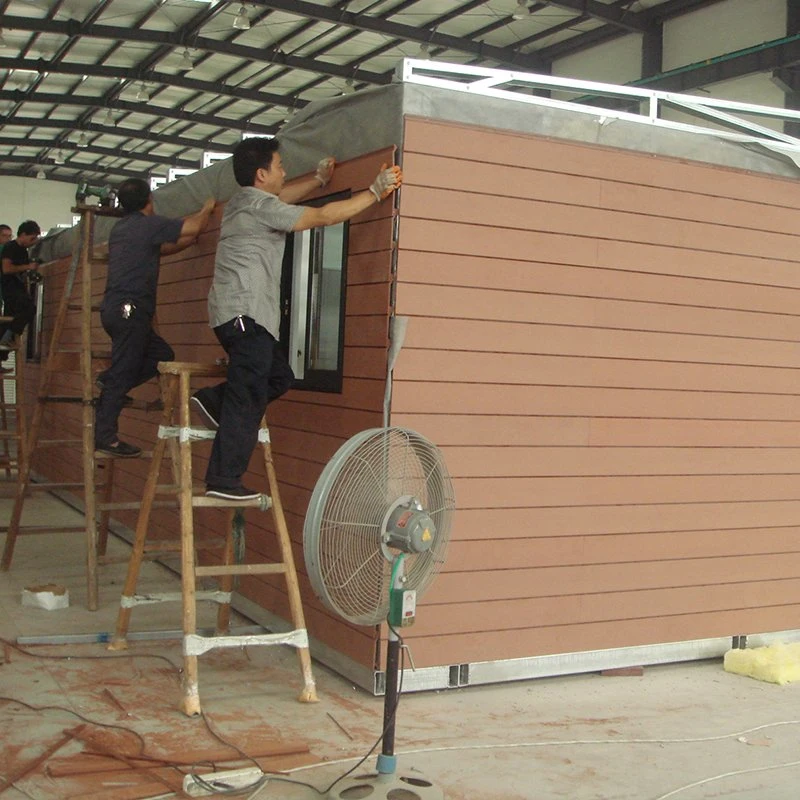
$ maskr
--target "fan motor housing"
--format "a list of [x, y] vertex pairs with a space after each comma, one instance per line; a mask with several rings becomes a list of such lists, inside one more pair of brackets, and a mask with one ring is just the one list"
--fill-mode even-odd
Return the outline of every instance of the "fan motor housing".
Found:
[[434, 522], [415, 497], [403, 497], [398, 500], [388, 514], [386, 519], [384, 537], [386, 544], [405, 553], [422, 553], [428, 551], [432, 546], [436, 531]]

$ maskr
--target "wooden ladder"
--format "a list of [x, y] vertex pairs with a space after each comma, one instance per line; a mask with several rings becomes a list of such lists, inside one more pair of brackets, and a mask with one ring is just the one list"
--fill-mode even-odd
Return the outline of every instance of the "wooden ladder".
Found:
[[[197, 656], [216, 648], [285, 644], [295, 647], [299, 657], [303, 686], [298, 700], [311, 703], [317, 700], [303, 611], [289, 534], [281, 503], [266, 424], [263, 418], [259, 435], [270, 492], [254, 500], [232, 501], [208, 497], [193, 487], [191, 442], [215, 437], [216, 431], [190, 427], [190, 384], [192, 378], [225, 377], [227, 367], [187, 362], [161, 362], [158, 367], [162, 377], [163, 418], [143, 494], [127, 576], [121, 599], [115, 636], [109, 646], [110, 650], [127, 649], [127, 635], [132, 609], [138, 605], [172, 601], [183, 602], [183, 651], [184, 661], [182, 710], [187, 716], [201, 713]], [[229, 635], [231, 597], [236, 576], [281, 574], [285, 577], [293, 629], [284, 633], [239, 636]], [[235, 540], [243, 534], [243, 513], [246, 506], [272, 511], [282, 561], [267, 563], [234, 563], [243, 560], [243, 542]], [[230, 508], [220, 565], [200, 566], [195, 553], [203, 547], [194, 538], [194, 508]], [[141, 563], [145, 556], [181, 551], [181, 592], [137, 595], [136, 590]], [[180, 509], [180, 541], [147, 543], [150, 516], [158, 491], [170, 493]], [[218, 604], [215, 636], [197, 635], [197, 600], [207, 600]], [[159, 487], [160, 468], [168, 442], [173, 451], [173, 470], [177, 485], [173, 487]], [[218, 581], [218, 590], [197, 591], [197, 578], [215, 577]]]
[[[24, 467], [26, 459], [27, 435], [27, 420], [24, 401], [24, 356], [25, 348], [23, 337], [17, 337], [12, 349], [7, 352], [14, 354], [14, 365], [12, 371], [0, 374], [0, 440], [2, 444], [2, 453], [0, 453], [0, 466], [5, 472], [6, 479], [10, 480], [19, 474]], [[14, 401], [9, 403], [6, 393], [6, 382], [12, 382], [14, 389]], [[0, 316], [0, 323], [7, 323], [13, 321], [13, 317]]]
[[[113, 484], [113, 459], [102, 457], [105, 469], [105, 480], [98, 483], [95, 468], [94, 433], [93, 358], [109, 358], [109, 353], [94, 353], [91, 338], [91, 313], [99, 309], [92, 307], [92, 266], [107, 263], [107, 257], [97, 257], [94, 252], [95, 217], [100, 216], [122, 216], [116, 209], [81, 205], [71, 210], [81, 216], [75, 246], [55, 320], [45, 363], [42, 370], [35, 406], [19, 466], [15, 498], [0, 567], [4, 572], [10, 568], [17, 538], [21, 533], [86, 532], [87, 607], [92, 611], [98, 608], [98, 554], [105, 552], [110, 512], [115, 504], [109, 503]], [[26, 498], [31, 492], [49, 492], [55, 489], [84, 489], [85, 522], [84, 526], [20, 526]], [[83, 481], [34, 483], [30, 481], [31, 461], [39, 449], [80, 444], [82, 448]], [[49, 405], [59, 403], [79, 403], [82, 407], [82, 438], [78, 440], [59, 438], [41, 438], [45, 410]], [[54, 375], [77, 370], [81, 376], [81, 394], [68, 396], [51, 394], [51, 386]], [[80, 312], [81, 339], [79, 348], [62, 346], [62, 340], [69, 310]], [[97, 501], [98, 489], [103, 490], [100, 505]], [[81, 279], [78, 287], [76, 279], [79, 271]], [[77, 296], [76, 300], [71, 299], [74, 291]]]

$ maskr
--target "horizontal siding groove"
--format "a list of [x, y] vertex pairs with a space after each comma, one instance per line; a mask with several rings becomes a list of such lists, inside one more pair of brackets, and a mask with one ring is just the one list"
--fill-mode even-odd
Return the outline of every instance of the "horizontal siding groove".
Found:
[[[555, 263], [533, 259], [526, 261], [489, 255], [481, 256], [416, 249], [404, 246], [401, 250], [403, 285], [439, 286], [457, 289], [485, 289], [515, 293], [646, 302], [657, 302], [667, 306], [712, 308], [759, 313], [779, 313], [793, 317], [798, 301], [799, 286], [760, 284], [725, 278], [685, 275], [628, 269], [605, 265], [563, 262]], [[741, 305], [719, 305], [724, 301], [729, 303], [737, 299]], [[667, 303], [665, 293], [674, 298]], [[610, 294], [611, 290], [629, 294]], [[699, 303], [705, 297], [709, 302]]]
[[788, 255], [790, 248], [779, 256], [717, 252], [706, 248], [680, 247], [670, 243], [635, 242], [603, 237], [577, 236], [567, 232], [534, 231], [528, 227], [499, 229], [483, 225], [479, 236], [473, 235], [479, 228], [459, 222], [445, 222], [403, 215], [399, 237], [401, 252], [427, 250], [432, 259], [438, 254], [462, 257], [497, 258], [519, 260], [522, 253], [537, 253], [537, 259], [555, 263], [633, 270], [641, 273], [707, 279], [719, 278], [744, 284], [796, 288], [800, 283], [796, 259]]
[[[584, 194], [570, 202], [547, 196], [548, 191], [542, 191], [541, 195], [514, 193], [514, 187], [507, 184], [498, 184], [496, 191], [487, 190], [486, 185], [478, 180], [460, 187], [444, 186], [439, 183], [405, 179], [403, 185], [405, 195], [411, 190], [438, 193], [450, 192], [472, 198], [494, 198], [499, 202], [511, 201], [545, 203], [550, 207], [557, 207], [606, 211], [638, 217], [720, 227], [738, 231], [751, 231], [758, 234], [766, 233], [793, 236], [800, 225], [800, 209], [787, 206], [775, 207], [787, 212], [783, 227], [770, 227], [771, 218], [764, 214], [763, 204], [733, 199], [728, 200], [732, 203], [739, 203], [744, 213], [738, 218], [742, 220], [766, 218], [767, 225], [736, 224], [724, 221], [726, 217], [720, 213], [719, 218], [701, 219], [693, 210], [692, 198], [696, 197], [705, 199], [705, 210], [715, 206], [707, 203], [708, 196], [689, 193], [680, 193], [683, 204], [680, 215], [676, 214], [658, 213], [656, 209], [645, 210], [641, 207], [604, 202], [602, 195], [614, 181], [605, 181], [600, 188], [600, 197], [594, 200]], [[630, 195], [641, 194], [641, 186], [626, 184], [631, 190]], [[452, 175], [469, 174], [462, 167], [453, 170]], [[536, 181], [539, 170], [525, 170], [534, 174], [529, 181]], [[513, 170], [518, 179], [522, 168], [518, 167]], [[531, 184], [525, 183], [524, 188]]]
[[687, 191], [694, 185], [708, 188], [692, 190], [711, 199], [741, 199], [743, 181], [748, 184], [747, 198], [753, 202], [793, 207], [796, 202], [796, 179], [748, 172], [739, 169], [662, 156], [655, 158], [649, 154], [596, 144], [569, 142], [559, 139], [414, 118], [406, 127], [404, 155], [419, 154], [438, 158], [442, 157], [516, 167], [527, 164], [547, 171], [557, 164], [562, 166], [555, 176], [570, 175], [604, 181], [627, 182], [633, 185]]

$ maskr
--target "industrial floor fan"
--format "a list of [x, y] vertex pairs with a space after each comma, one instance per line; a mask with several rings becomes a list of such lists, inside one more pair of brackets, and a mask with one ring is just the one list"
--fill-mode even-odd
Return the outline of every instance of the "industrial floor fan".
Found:
[[396, 632], [414, 622], [416, 598], [425, 590], [444, 561], [455, 505], [451, 479], [438, 448], [420, 434], [405, 428], [389, 427], [365, 430], [346, 441], [327, 464], [313, 492], [304, 527], [304, 551], [309, 578], [316, 593], [330, 609], [352, 623], [372, 626], [388, 621], [388, 632], [382, 749], [377, 761], [377, 772], [337, 782], [327, 796], [333, 800], [380, 800], [437, 800], [444, 797], [440, 789], [417, 776], [397, 775], [394, 751], [395, 718], [401, 675], [400, 640]]

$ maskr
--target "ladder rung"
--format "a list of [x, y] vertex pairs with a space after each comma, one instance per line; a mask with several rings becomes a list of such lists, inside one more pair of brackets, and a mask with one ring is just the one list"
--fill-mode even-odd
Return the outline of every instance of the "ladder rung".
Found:
[[[95, 450], [94, 456], [96, 460], [103, 459], [117, 459], [120, 457], [114, 455], [103, 453]], [[145, 451], [143, 450], [140, 455], [135, 458], [145, 459], [152, 458], [152, 451]]]
[[193, 496], [192, 501], [192, 505], [196, 507], [262, 507], [262, 497], [267, 503], [267, 509], [271, 504], [271, 498], [263, 494], [257, 498], [252, 500], [226, 500], [213, 497], [202, 496]]
[[75, 440], [61, 439], [39, 439], [36, 443], [36, 447], [62, 446], [69, 445], [82, 445], [82, 440], [79, 439]]
[[86, 525], [83, 526], [22, 526], [19, 530], [19, 534], [38, 534], [59, 533], [86, 532]]
[[245, 575], [270, 574], [282, 574], [286, 572], [286, 565], [282, 563], [275, 564], [249, 564], [206, 566], [201, 566], [195, 567], [195, 573], [197, 577], [214, 576]]
[[[83, 310], [83, 304], [77, 303], [69, 303], [67, 307], [70, 310]], [[92, 304], [90, 307], [91, 311], [100, 311], [102, 307], [98, 304]]]
[[12, 431], [0, 431], [0, 439], [20, 439], [23, 437], [20, 433]]
[[29, 483], [27, 488], [31, 491], [50, 491], [54, 489], [83, 488], [86, 484], [82, 482], [48, 482], [46, 483]]
[[260, 634], [245, 636], [199, 636], [195, 634], [184, 635], [183, 644], [184, 655], [201, 655], [212, 649], [261, 645], [289, 645], [308, 648], [308, 637], [306, 629], [298, 629], [284, 633]]
[[169, 362], [159, 362], [158, 369], [161, 374], [173, 374], [178, 375], [185, 373], [197, 377], [225, 377], [227, 373], [227, 365], [214, 364], [195, 362], [184, 362], [173, 361]]
[[145, 544], [144, 552], [147, 553], [170, 552], [180, 552], [182, 545], [179, 540], [171, 540], [169, 541], [159, 541]]
[[39, 402], [66, 403], [78, 403], [91, 402], [91, 397], [86, 400], [81, 396], [73, 395], [43, 395], [38, 397]]
[[[97, 504], [97, 511], [126, 510], [137, 510], [141, 508], [141, 502], [134, 501], [126, 502], [115, 502], [101, 503]], [[175, 503], [170, 501], [154, 501], [151, 507], [158, 508], [174, 508]]]

